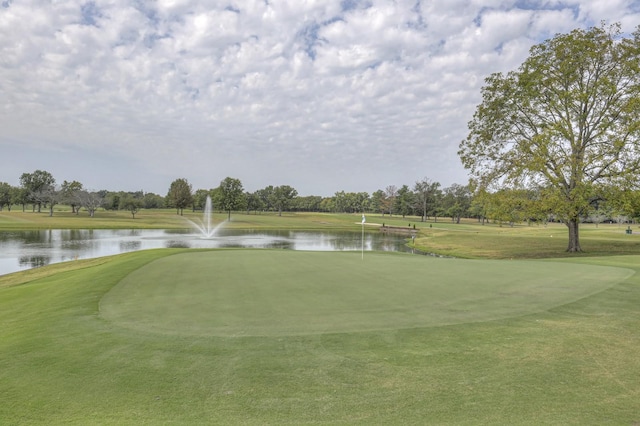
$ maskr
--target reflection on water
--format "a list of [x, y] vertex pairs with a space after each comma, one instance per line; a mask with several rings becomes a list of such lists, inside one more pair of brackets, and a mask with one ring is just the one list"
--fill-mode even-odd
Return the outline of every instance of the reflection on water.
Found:
[[46, 265], [50, 263], [51, 261], [50, 257], [46, 256], [21, 256], [18, 261], [20, 266], [27, 268], [27, 269]]
[[140, 249], [142, 245], [140, 241], [121, 241], [119, 244], [120, 252], [124, 252], [140, 250]]
[[41, 230], [19, 231], [0, 231], [0, 275], [21, 270], [69, 260], [100, 257], [133, 251], [157, 248], [269, 248], [299, 250], [330, 251], [408, 251], [404, 238], [384, 233], [370, 233], [364, 235], [364, 242], [360, 232], [321, 232], [228, 230], [222, 229], [215, 237], [204, 239], [187, 231], [165, 230]]

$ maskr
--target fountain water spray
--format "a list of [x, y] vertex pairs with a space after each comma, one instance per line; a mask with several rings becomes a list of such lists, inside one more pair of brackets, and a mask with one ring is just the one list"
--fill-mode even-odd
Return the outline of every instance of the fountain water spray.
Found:
[[216, 232], [225, 222], [222, 222], [215, 226], [213, 226], [212, 221], [212, 206], [211, 197], [207, 196], [203, 213], [203, 217], [201, 221], [197, 222], [192, 221], [188, 219], [187, 220], [191, 223], [194, 228], [200, 232], [202, 238], [211, 238], [215, 236]]

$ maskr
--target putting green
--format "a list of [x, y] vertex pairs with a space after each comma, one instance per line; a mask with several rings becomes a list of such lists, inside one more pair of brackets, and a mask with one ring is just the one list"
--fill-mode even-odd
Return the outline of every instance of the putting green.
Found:
[[398, 329], [484, 321], [523, 315], [565, 304], [606, 289], [625, 279], [634, 272], [628, 269], [558, 262], [526, 261], [498, 261], [445, 259], [403, 254], [367, 253], [339, 252], [314, 252], [271, 250], [213, 250], [202, 252], [182, 253], [157, 260], [131, 273], [103, 297], [100, 303], [100, 313], [103, 318], [120, 326], [146, 332], [199, 336], [274, 336]]

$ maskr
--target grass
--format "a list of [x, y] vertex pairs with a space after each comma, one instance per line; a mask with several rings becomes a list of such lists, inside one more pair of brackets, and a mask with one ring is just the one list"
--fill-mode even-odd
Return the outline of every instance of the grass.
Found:
[[304, 335], [318, 333], [343, 333], [433, 326], [484, 321], [542, 311], [601, 291], [627, 278], [631, 272], [626, 269], [583, 265], [579, 267], [562, 263], [466, 261], [415, 256], [368, 253], [365, 260], [357, 253], [323, 252], [296, 252], [277, 250], [218, 250], [198, 253], [184, 253], [157, 260], [129, 274], [102, 298], [100, 308], [101, 316], [123, 327], [148, 332], [198, 336], [255, 336]]
[[[562, 225], [500, 227], [469, 222], [458, 225], [445, 221], [421, 223], [415, 219], [367, 216], [367, 230], [376, 230], [376, 223], [403, 226], [415, 223], [419, 233], [415, 243], [420, 249], [459, 257], [504, 259], [500, 260], [441, 259], [397, 254], [366, 253], [363, 261], [357, 253], [321, 253], [268, 250], [151, 250], [98, 259], [67, 262], [0, 277], [0, 424], [493, 424], [629, 424], [640, 424], [640, 309], [640, 241], [617, 225], [583, 226], [580, 233], [585, 254], [565, 258], [566, 230]], [[236, 215], [230, 225], [250, 229], [360, 229], [359, 215]], [[92, 220], [61, 212], [50, 218], [44, 214], [0, 211], [0, 229], [86, 227]], [[100, 226], [183, 227], [182, 220], [170, 211], [140, 212], [134, 221], [120, 213]]]
[[565, 252], [568, 242], [568, 235], [566, 226], [562, 224], [534, 225], [517, 225], [513, 227], [501, 227], [495, 224], [481, 225], [475, 222], [468, 222], [458, 225], [447, 223], [439, 223], [429, 228], [423, 226], [415, 242], [416, 247], [424, 251], [453, 257], [487, 259], [538, 259], [564, 257], [571, 258], [633, 254], [640, 254], [640, 230], [634, 224], [634, 235], [625, 235], [626, 225], [608, 224], [601, 224], [597, 227], [592, 224], [583, 224], [580, 229], [580, 239], [583, 252], [578, 254]]
[[[197, 221], [202, 218], [202, 212], [185, 210], [182, 215], [178, 215], [174, 209], [167, 209], [142, 210], [136, 214], [135, 220], [127, 211], [105, 211], [100, 209], [92, 219], [85, 212], [75, 215], [63, 205], [52, 217], [45, 211], [40, 213], [13, 209], [12, 211], [0, 211], [0, 230], [53, 229], [185, 229], [192, 227], [186, 219]], [[231, 228], [252, 229], [302, 229], [306, 230], [323, 229], [360, 229], [361, 215], [345, 214], [303, 213], [283, 213], [281, 217], [276, 213], [271, 212], [254, 214], [246, 214], [246, 212], [234, 212], [226, 226]], [[214, 224], [227, 220], [227, 212], [214, 212], [213, 218]], [[391, 221], [400, 221], [404, 223], [404, 219], [396, 218]]]
[[[189, 424], [606, 424], [634, 424], [640, 412], [640, 366], [638, 341], [640, 289], [638, 272], [640, 256], [624, 256], [572, 260], [504, 262], [433, 259], [407, 255], [372, 254], [363, 261], [353, 253], [307, 253], [260, 250], [195, 251], [168, 249], [125, 254], [97, 261], [70, 262], [40, 269], [38, 278], [21, 273], [0, 277], [0, 363], [0, 424]], [[564, 279], [542, 291], [533, 281], [513, 286], [509, 292], [497, 285], [485, 293], [473, 284], [493, 284], [471, 265], [512, 275], [525, 268], [542, 283], [563, 274]], [[294, 265], [297, 272], [310, 268], [322, 275], [309, 283], [316, 295], [292, 289], [308, 280], [293, 280], [285, 271]], [[250, 281], [229, 281], [224, 268], [250, 276], [246, 261], [268, 268]], [[457, 321], [442, 320], [448, 311], [420, 313], [459, 300]], [[512, 307], [522, 297], [541, 300], [535, 310], [525, 303]], [[447, 271], [465, 275], [466, 279], [446, 281]], [[200, 270], [179, 269], [180, 277], [167, 275], [180, 264]], [[584, 280], [596, 273], [604, 273], [606, 282]], [[155, 316], [155, 321], [139, 324], [145, 315]], [[358, 286], [349, 286], [343, 279], [358, 279]], [[318, 287], [321, 280], [327, 281], [328, 293]], [[451, 291], [430, 288], [439, 282]], [[220, 294], [219, 286], [237, 286]], [[143, 278], [152, 271], [158, 275], [152, 280]], [[186, 311], [200, 319], [193, 323]], [[456, 299], [468, 293], [470, 301]], [[347, 315], [343, 322], [331, 317]], [[267, 288], [257, 293], [259, 282]], [[225, 320], [226, 326], [210, 323]], [[240, 329], [251, 331], [239, 336]]]

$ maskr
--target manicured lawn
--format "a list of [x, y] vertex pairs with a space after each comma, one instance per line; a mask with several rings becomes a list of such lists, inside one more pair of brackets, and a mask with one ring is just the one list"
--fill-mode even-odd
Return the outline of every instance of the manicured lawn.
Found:
[[69, 262], [0, 278], [0, 424], [563, 424], [632, 424], [640, 422], [640, 309], [640, 255], [539, 261], [475, 261], [375, 253], [325, 253], [260, 250], [225, 250], [203, 251], [166, 249], [132, 253], [99, 260]]
[[437, 326], [490, 320], [538, 312], [573, 301], [608, 288], [627, 278], [633, 272], [627, 269], [549, 262], [516, 261], [510, 262], [458, 260], [396, 254], [367, 253], [364, 260], [359, 253], [286, 251], [278, 250], [217, 250], [203, 252], [178, 254], [157, 260], [129, 274], [102, 298], [100, 306], [101, 317], [125, 327], [142, 331], [197, 336], [279, 336], [355, 332]]

